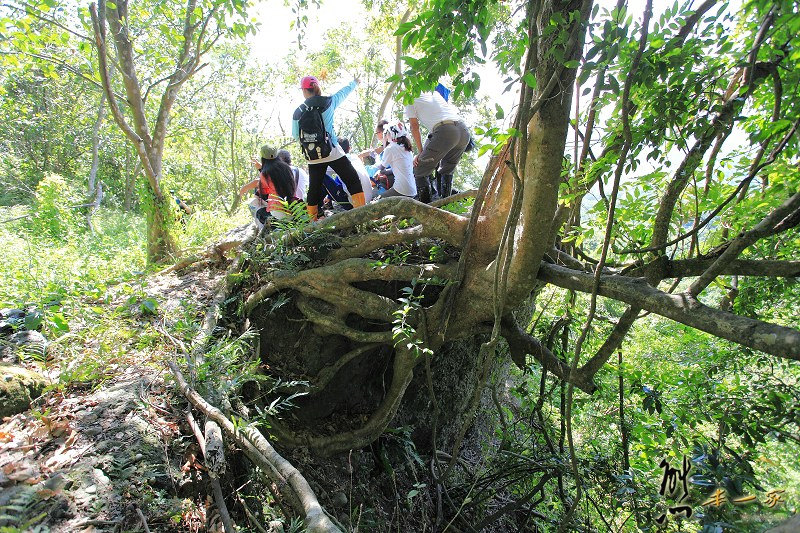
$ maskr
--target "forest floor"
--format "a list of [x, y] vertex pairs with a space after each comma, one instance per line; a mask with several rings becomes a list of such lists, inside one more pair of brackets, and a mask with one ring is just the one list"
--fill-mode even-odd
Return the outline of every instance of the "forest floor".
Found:
[[[101, 352], [113, 348], [115, 356], [98, 363], [102, 368], [82, 369], [87, 375], [86, 387], [82, 387], [79, 378], [70, 380], [69, 386], [59, 386], [60, 374], [77, 370], [50, 358], [40, 371], [52, 385], [27, 412], [3, 419], [0, 431], [0, 524], [20, 530], [80, 531], [140, 529], [148, 520], [151, 530], [174, 530], [177, 524], [203, 526], [206, 512], [181, 485], [192, 478], [192, 471], [202, 467], [195, 460], [196, 445], [180, 434], [185, 407], [173, 404], [178, 399], [166, 379], [165, 358], [171, 356], [169, 346], [152, 333], [154, 323], [185, 320], [187, 313], [201, 315], [224, 271], [224, 264], [209, 268], [191, 269], [148, 278], [133, 307], [125, 290], [115, 289], [107, 302], [90, 302], [98, 312], [114, 315], [116, 330], [127, 332], [124, 345], [107, 346], [107, 341], [85, 336], [83, 350]], [[108, 376], [99, 385], [87, 376]], [[142, 343], [142, 335], [150, 335], [150, 341]], [[84, 358], [83, 365], [89, 367], [91, 358]]]
[[[28, 411], [4, 418], [0, 424], [0, 525], [4, 532], [29, 531], [73, 532], [80, 531], [222, 531], [199, 447], [186, 421], [187, 403], [176, 387], [165, 362], [183, 357], [161, 331], [168, 331], [190, 345], [230, 261], [202, 261], [182, 270], [155, 274], [110, 287], [102, 300], [87, 297], [76, 304], [90, 310], [96, 321], [70, 322], [71, 332], [49, 345], [46, 361], [25, 360], [22, 364], [42, 374], [50, 385]], [[341, 520], [343, 529], [386, 530], [394, 524], [404, 530], [423, 530], [434, 503], [425, 491], [426, 468], [406, 433], [390, 432], [372, 447], [321, 462], [302, 449], [286, 453], [285, 457], [303, 473], [322, 504]], [[270, 492], [261, 486], [248, 463], [237, 455], [228, 458], [230, 470], [221, 481], [238, 525], [258, 531], [242, 498], [247, 499], [270, 532], [299, 530], [299, 522], [285, 523], [278, 502], [258, 498]]]

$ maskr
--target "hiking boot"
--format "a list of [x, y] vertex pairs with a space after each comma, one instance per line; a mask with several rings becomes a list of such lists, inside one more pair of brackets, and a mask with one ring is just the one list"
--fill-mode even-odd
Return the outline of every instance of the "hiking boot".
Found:
[[444, 174], [440, 176], [441, 180], [439, 188], [439, 192], [442, 199], [448, 197], [452, 194], [452, 188], [453, 174]]
[[420, 202], [427, 204], [431, 202], [432, 196], [432, 188], [431, 184], [432, 176], [423, 176], [419, 177], [415, 177], [415, 179], [417, 190], [417, 196]]

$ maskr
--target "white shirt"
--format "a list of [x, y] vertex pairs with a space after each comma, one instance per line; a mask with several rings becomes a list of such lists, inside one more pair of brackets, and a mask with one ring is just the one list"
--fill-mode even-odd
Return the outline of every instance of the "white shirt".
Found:
[[404, 116], [405, 120], [415, 118], [430, 131], [439, 122], [446, 120], [460, 121], [461, 119], [456, 108], [451, 104], [443, 99], [441, 95], [437, 92], [431, 93], [422, 93], [412, 104], [405, 106]]
[[292, 166], [292, 174], [294, 179], [295, 173], [297, 171], [297, 187], [295, 192], [295, 196], [300, 199], [305, 200], [306, 196], [306, 192], [308, 188], [309, 178], [307, 173], [300, 167]]
[[385, 166], [391, 166], [393, 171], [395, 180], [393, 187], [398, 193], [408, 196], [416, 196], [417, 190], [413, 170], [413, 153], [407, 150], [402, 146], [394, 142], [390, 142], [383, 152], [382, 164]]

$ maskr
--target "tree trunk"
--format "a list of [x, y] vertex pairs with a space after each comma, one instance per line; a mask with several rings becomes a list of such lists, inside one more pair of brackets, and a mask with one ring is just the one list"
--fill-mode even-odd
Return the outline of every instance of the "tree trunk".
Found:
[[147, 256], [149, 262], [158, 263], [173, 261], [177, 258], [177, 246], [170, 229], [174, 219], [172, 211], [172, 202], [163, 196], [157, 196], [150, 188], [148, 182], [147, 200], [145, 210], [147, 225]]
[[[136, 180], [141, 171], [141, 162], [130, 154], [129, 147], [126, 147], [125, 160], [125, 177], [124, 208], [125, 211], [131, 211], [133, 206], [134, 193], [135, 191]], [[131, 168], [131, 164], [133, 164], [133, 168]]]
[[[393, 94], [400, 81], [393, 81], [390, 84], [379, 107], [376, 119], [378, 121], [384, 118], [384, 114]], [[395, 49], [395, 64], [394, 75], [399, 77], [402, 72], [402, 36], [398, 35], [396, 38]], [[402, 16], [398, 25], [406, 23], [411, 14], [411, 9], [407, 9]], [[373, 147], [377, 138], [377, 134], [373, 131], [369, 145]]]
[[92, 144], [92, 163], [90, 173], [88, 179], [88, 197], [89, 201], [95, 200], [95, 206], [88, 209], [86, 215], [87, 225], [91, 232], [94, 233], [94, 227], [92, 221], [92, 216], [99, 204], [102, 197], [102, 193], [96, 189], [96, 181], [99, 164], [99, 131], [105, 115], [105, 93], [101, 93], [101, 96], [98, 108], [97, 118], [93, 127]]

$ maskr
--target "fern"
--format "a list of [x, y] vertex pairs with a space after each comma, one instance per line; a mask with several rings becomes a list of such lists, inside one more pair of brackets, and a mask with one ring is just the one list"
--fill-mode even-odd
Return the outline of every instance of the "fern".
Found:
[[46, 527], [40, 524], [48, 513], [42, 510], [43, 501], [37, 497], [37, 489], [42, 486], [17, 485], [18, 492], [12, 496], [7, 504], [0, 507], [0, 533], [10, 533], [38, 531], [47, 531]]

